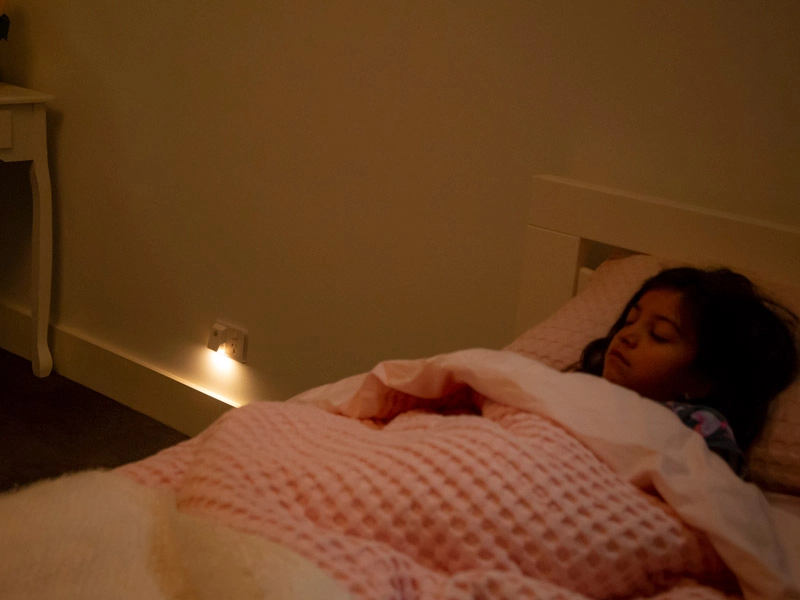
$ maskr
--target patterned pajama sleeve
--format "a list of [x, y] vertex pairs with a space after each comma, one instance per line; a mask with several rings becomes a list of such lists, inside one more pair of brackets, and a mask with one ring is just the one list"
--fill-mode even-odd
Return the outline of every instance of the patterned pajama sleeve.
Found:
[[709, 449], [723, 458], [739, 476], [744, 477], [746, 473], [746, 463], [744, 454], [737, 444], [732, 430], [726, 418], [719, 412], [709, 407], [675, 402], [666, 404], [681, 420], [686, 426], [694, 430], [703, 436]]

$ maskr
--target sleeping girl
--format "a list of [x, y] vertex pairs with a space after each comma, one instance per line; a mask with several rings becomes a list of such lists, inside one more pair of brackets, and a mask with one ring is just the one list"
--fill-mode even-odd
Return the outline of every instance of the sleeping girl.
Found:
[[[107, 472], [89, 472], [0, 499], [0, 587], [8, 597], [120, 597], [120, 589], [131, 598], [244, 597], [466, 600], [476, 598], [727, 598], [741, 591], [747, 600], [800, 597], [800, 577], [786, 565], [800, 564], [792, 542], [796, 520], [771, 509], [756, 486], [745, 484], [716, 459], [710, 460], [701, 440], [658, 406], [613, 383], [669, 405], [737, 467], [762, 426], [770, 401], [795, 375], [797, 358], [789, 314], [759, 295], [747, 279], [730, 272], [677, 269], [655, 276], [633, 297], [607, 336], [589, 345], [578, 368], [607, 378], [562, 373], [512, 352], [476, 348], [417, 360], [385, 361], [367, 373], [309, 390], [285, 403], [257, 402], [229, 411], [198, 436], [144, 460]], [[479, 404], [482, 416], [436, 414]]]
[[798, 352], [794, 334], [798, 319], [791, 311], [763, 295], [746, 277], [726, 269], [706, 270], [685, 267], [665, 270], [648, 280], [630, 300], [606, 336], [588, 343], [579, 361], [571, 370], [595, 374], [672, 408], [683, 423], [701, 434], [711, 450], [722, 456], [738, 474], [745, 475], [745, 454], [758, 436], [768, 417], [770, 402], [794, 380], [798, 369]]

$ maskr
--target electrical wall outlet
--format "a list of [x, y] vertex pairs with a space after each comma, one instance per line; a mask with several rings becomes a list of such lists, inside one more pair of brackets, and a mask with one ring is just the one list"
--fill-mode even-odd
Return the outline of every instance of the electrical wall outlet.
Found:
[[243, 328], [220, 321], [217, 321], [212, 327], [209, 337], [207, 347], [212, 350], [222, 353], [231, 358], [240, 362], [244, 363], [246, 359], [247, 331]]

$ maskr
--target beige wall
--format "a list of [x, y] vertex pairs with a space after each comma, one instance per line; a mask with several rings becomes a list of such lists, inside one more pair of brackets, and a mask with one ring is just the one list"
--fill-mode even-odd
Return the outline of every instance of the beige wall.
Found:
[[[800, 120], [798, 76], [800, 5], [794, 1], [532, 2], [241, 1], [227, 5], [205, 0], [158, 2], [10, 0], [11, 39], [0, 47], [0, 63], [5, 80], [55, 94], [48, 120], [57, 211], [53, 322], [84, 338], [237, 400], [281, 399], [306, 388], [365, 369], [383, 358], [414, 357], [469, 346], [502, 347], [512, 334], [526, 195], [532, 173], [549, 172], [800, 226]], [[21, 171], [3, 164], [0, 302], [27, 304], [27, 273], [18, 266], [30, 257], [24, 230], [30, 215]], [[208, 367], [204, 339], [217, 316], [242, 323], [250, 331], [249, 364], [226, 378]]]

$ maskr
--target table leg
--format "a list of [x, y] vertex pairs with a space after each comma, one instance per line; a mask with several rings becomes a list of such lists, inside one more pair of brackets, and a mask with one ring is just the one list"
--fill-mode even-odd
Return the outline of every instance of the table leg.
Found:
[[52, 269], [52, 204], [51, 187], [46, 150], [46, 134], [44, 130], [44, 105], [37, 105], [41, 110], [40, 118], [34, 120], [41, 123], [42, 131], [34, 133], [41, 142], [42, 149], [37, 150], [37, 157], [32, 161], [29, 172], [33, 201], [32, 248], [32, 287], [31, 292], [33, 337], [32, 364], [34, 374], [39, 377], [46, 377], [52, 371], [53, 361], [48, 345], [48, 338]]

